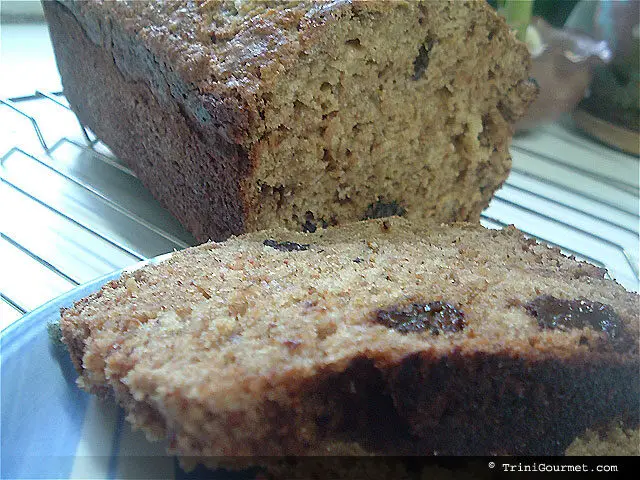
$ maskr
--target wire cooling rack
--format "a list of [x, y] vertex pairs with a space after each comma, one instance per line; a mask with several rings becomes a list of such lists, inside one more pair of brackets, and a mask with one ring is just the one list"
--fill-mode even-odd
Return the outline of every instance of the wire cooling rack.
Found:
[[[0, 271], [0, 327], [4, 327], [43, 303], [78, 285], [141, 260], [195, 244], [195, 240], [149, 194], [131, 170], [79, 123], [62, 94], [37, 91], [32, 96], [0, 101], [0, 197], [1, 201], [0, 248], [3, 267]], [[530, 236], [559, 247], [567, 253], [608, 269], [609, 275], [630, 290], [638, 290], [639, 210], [639, 159], [617, 152], [583, 137], [569, 127], [555, 124], [514, 141], [511, 151], [514, 161], [512, 173], [482, 216], [482, 223], [491, 229], [513, 224]]]

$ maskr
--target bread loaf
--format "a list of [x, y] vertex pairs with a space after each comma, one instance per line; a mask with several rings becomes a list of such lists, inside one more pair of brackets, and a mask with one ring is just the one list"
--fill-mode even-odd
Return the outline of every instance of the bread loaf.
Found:
[[112, 394], [128, 413], [128, 420], [154, 438], [168, 438], [173, 452], [188, 456], [366, 455], [495, 454], [546, 455], [563, 453], [576, 436], [614, 420], [627, 427], [637, 426], [639, 415], [638, 297], [602, 275], [604, 271], [528, 239], [512, 227], [499, 232], [468, 224], [434, 226], [390, 218], [325, 229], [312, 234], [275, 230], [254, 233], [177, 252], [169, 260], [128, 273], [62, 313], [61, 328], [84, 389], [102, 395]]
[[43, 2], [65, 94], [77, 117], [133, 169], [152, 193], [201, 241], [278, 226], [308, 231], [329, 225], [389, 214], [404, 214], [411, 219], [430, 218], [438, 221], [475, 220], [509, 172], [511, 126], [534, 96], [536, 88], [528, 81], [529, 57], [525, 45], [517, 42], [502, 19], [482, 0], [468, 1], [234, 1], [133, 2]]

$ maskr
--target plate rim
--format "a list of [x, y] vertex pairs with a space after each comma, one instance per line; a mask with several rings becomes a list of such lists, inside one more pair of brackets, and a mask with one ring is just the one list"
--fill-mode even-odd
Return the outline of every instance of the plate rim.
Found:
[[171, 257], [175, 251], [172, 251], [161, 255], [137, 262], [127, 267], [118, 269], [95, 278], [87, 282], [80, 284], [48, 301], [28, 312], [18, 319], [0, 330], [0, 341], [3, 349], [14, 339], [19, 332], [27, 329], [34, 328], [39, 324], [48, 316], [42, 314], [54, 308], [59, 310], [69, 303], [74, 302], [95, 292], [109, 281], [118, 278], [123, 274], [135, 271], [147, 265], [157, 264]]

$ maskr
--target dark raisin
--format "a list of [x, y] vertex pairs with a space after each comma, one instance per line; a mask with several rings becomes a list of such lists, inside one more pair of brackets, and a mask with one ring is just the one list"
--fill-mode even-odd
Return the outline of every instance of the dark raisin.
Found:
[[396, 215], [397, 216], [401, 216], [405, 214], [406, 210], [395, 201], [389, 202], [385, 202], [381, 199], [376, 202], [369, 205], [366, 210], [363, 219], [373, 219], [387, 217]]
[[539, 327], [543, 329], [559, 329], [564, 331], [574, 328], [580, 328], [589, 327], [595, 330], [605, 332], [611, 340], [620, 339], [624, 334], [622, 321], [611, 306], [597, 302], [581, 299], [569, 300], [559, 299], [550, 295], [542, 295], [527, 303], [524, 308], [538, 320]]
[[352, 261], [358, 264], [363, 262], [363, 259], [359, 257], [357, 257]]
[[286, 241], [282, 242], [278, 242], [272, 239], [268, 239], [263, 242], [265, 246], [273, 248], [280, 251], [301, 251], [308, 250], [310, 245], [308, 244], [300, 244], [292, 242]]
[[306, 220], [304, 224], [302, 224], [302, 228], [303, 232], [313, 233], [317, 230], [317, 226], [314, 222], [310, 220]]
[[318, 220], [316, 220], [312, 212], [308, 211], [305, 215], [305, 222], [301, 225], [303, 232], [313, 233], [317, 230], [318, 226], [324, 229], [328, 228], [329, 224], [323, 217]]
[[466, 325], [463, 312], [456, 307], [448, 303], [437, 301], [426, 304], [424, 303], [415, 303], [402, 307], [394, 307], [389, 309], [379, 310], [376, 314], [376, 321], [401, 333], [418, 332], [427, 330], [433, 335], [437, 335], [441, 332], [458, 332], [463, 330]]
[[314, 233], [317, 229], [317, 225], [314, 216], [313, 212], [309, 211], [308, 210], [305, 214], [305, 221], [302, 225], [302, 230], [305, 232]]
[[428, 67], [429, 61], [429, 53], [433, 45], [434, 41], [428, 41], [427, 43], [420, 46], [418, 54], [413, 63], [414, 67], [414, 73], [412, 77], [413, 81], [419, 80], [424, 74]]

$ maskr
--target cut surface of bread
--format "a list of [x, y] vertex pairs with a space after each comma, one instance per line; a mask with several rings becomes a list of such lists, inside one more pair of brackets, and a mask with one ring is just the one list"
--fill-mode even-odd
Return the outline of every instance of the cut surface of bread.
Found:
[[638, 296], [603, 276], [604, 270], [561, 255], [558, 251], [528, 239], [514, 228], [497, 231], [465, 223], [450, 226], [416, 223], [394, 217], [321, 230], [313, 234], [276, 230], [258, 232], [176, 252], [168, 260], [126, 274], [61, 314], [61, 329], [84, 390], [102, 395], [114, 394], [134, 426], [142, 428], [150, 438], [169, 438], [172, 451], [184, 456], [298, 455], [562, 454], [575, 437], [614, 419], [632, 427], [637, 424], [639, 411]]
[[538, 91], [528, 77], [530, 59], [525, 45], [515, 40], [504, 21], [483, 1], [454, 1], [186, 2], [44, 2], [44, 6], [66, 97], [77, 116], [122, 159], [126, 161], [150, 190], [200, 241], [224, 239], [229, 235], [275, 227], [309, 231], [329, 225], [379, 216], [384, 212], [447, 222], [458, 220], [476, 221], [494, 192], [507, 177], [511, 163], [508, 148], [514, 124]]

